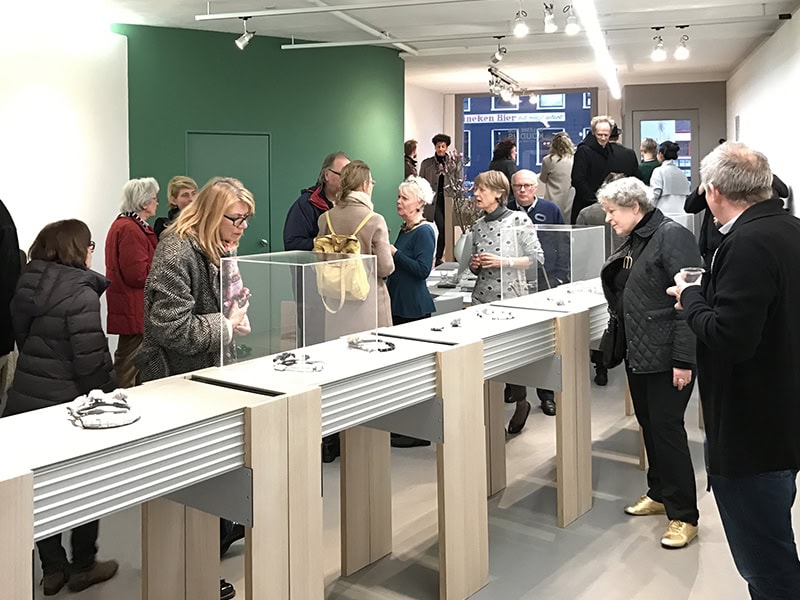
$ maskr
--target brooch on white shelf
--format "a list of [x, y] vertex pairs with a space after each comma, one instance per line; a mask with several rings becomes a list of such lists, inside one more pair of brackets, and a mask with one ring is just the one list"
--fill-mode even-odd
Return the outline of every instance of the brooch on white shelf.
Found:
[[395, 349], [395, 344], [392, 342], [381, 338], [375, 337], [361, 338], [357, 336], [347, 338], [348, 347], [368, 352], [387, 352]]
[[296, 355], [292, 352], [284, 352], [273, 358], [273, 369], [277, 371], [314, 372], [318, 372], [324, 370], [324, 364], [322, 361], [310, 360], [310, 356], [303, 354]]
[[127, 401], [127, 396], [123, 389], [119, 389], [107, 395], [100, 390], [93, 390], [84, 396], [80, 396], [66, 407], [73, 425], [88, 429], [102, 429], [120, 427], [139, 421], [140, 416], [133, 411]]
[[503, 310], [495, 308], [485, 308], [479, 309], [476, 313], [478, 317], [485, 318], [492, 320], [509, 320], [515, 318], [514, 314], [508, 310]]

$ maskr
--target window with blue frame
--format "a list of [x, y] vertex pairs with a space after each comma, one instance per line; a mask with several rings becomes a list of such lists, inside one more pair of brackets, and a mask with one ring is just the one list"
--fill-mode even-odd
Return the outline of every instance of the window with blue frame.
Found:
[[510, 137], [517, 142], [517, 163], [519, 168], [540, 172], [543, 158], [549, 153], [550, 142], [555, 134], [567, 130], [575, 146], [582, 141], [591, 121], [591, 92], [580, 91], [569, 93], [549, 93], [531, 97], [522, 96], [518, 105], [514, 105], [494, 96], [483, 96], [465, 97], [463, 105], [465, 178], [468, 186], [480, 172], [486, 171], [498, 140]]

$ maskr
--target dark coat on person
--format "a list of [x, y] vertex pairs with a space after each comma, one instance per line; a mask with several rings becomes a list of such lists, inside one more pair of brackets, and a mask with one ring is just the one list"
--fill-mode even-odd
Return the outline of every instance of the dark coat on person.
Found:
[[585, 207], [596, 202], [596, 193], [611, 170], [609, 165], [610, 149], [611, 143], [601, 147], [593, 133], [589, 133], [578, 146], [574, 155], [571, 179], [575, 192], [570, 222], [575, 223], [578, 213]]
[[711, 474], [732, 477], [781, 470], [800, 470], [800, 314], [797, 309], [797, 300], [800, 296], [800, 271], [796, 263], [800, 250], [800, 220], [784, 212], [781, 200], [773, 199], [750, 206], [741, 214], [721, 243], [699, 286], [688, 286], [680, 296], [688, 324], [698, 338], [698, 375], [708, 447], [708, 467]]
[[156, 236], [159, 240], [163, 232], [163, 231], [177, 219], [181, 210], [178, 206], [173, 206], [169, 209], [167, 217], [160, 217], [155, 220], [153, 227]]
[[[621, 247], [608, 258], [601, 271], [601, 280], [609, 308], [621, 319], [627, 342], [627, 364], [634, 374], [660, 373], [674, 368], [692, 368], [695, 363], [695, 340], [681, 312], [674, 310], [674, 299], [665, 293], [666, 288], [674, 284], [674, 276], [682, 267], [701, 266], [700, 254], [693, 236], [689, 230], [665, 216], [657, 208], [646, 215]], [[625, 276], [623, 262], [629, 255], [633, 261], [623, 288], [619, 289], [620, 278]]]
[[326, 197], [322, 184], [301, 190], [301, 194], [288, 210], [283, 231], [284, 251], [311, 251], [313, 247], [313, 240], [319, 233], [318, 221], [320, 216], [332, 207], [332, 202]]
[[107, 293], [108, 316], [107, 321], [107, 329], [109, 334], [132, 335], [142, 335], [144, 325], [144, 286], [151, 267], [153, 257], [158, 240], [153, 229], [144, 225], [131, 217], [120, 215], [112, 224], [106, 237], [105, 250], [106, 274], [111, 283]]
[[[561, 232], [554, 230], [549, 231], [537, 230], [537, 234], [544, 253], [544, 265], [537, 263], [536, 268], [526, 273], [526, 277], [529, 282], [534, 281], [535, 275], [539, 289], [549, 289], [570, 281], [571, 276], [570, 267], [570, 245], [569, 232], [565, 231]], [[522, 211], [528, 216], [534, 225], [564, 225], [562, 212], [556, 203], [542, 198], [536, 198], [535, 203], [528, 207], [521, 207], [516, 200], [509, 201], [508, 209]]]
[[620, 173], [626, 176], [639, 176], [639, 160], [635, 151], [627, 147], [615, 142], [609, 142], [609, 160], [608, 164], [609, 168], [609, 173]]
[[442, 212], [444, 205], [444, 195], [445, 179], [444, 175], [446, 166], [446, 156], [441, 157], [434, 155], [423, 160], [419, 167], [419, 176], [427, 180], [435, 194], [435, 200], [430, 204], [426, 204], [423, 208], [423, 216], [429, 221], [433, 222], [437, 211], [437, 205]]
[[111, 392], [115, 387], [112, 363], [100, 316], [100, 296], [110, 283], [101, 275], [93, 271], [40, 260], [32, 260], [21, 275], [11, 306], [14, 332], [19, 350], [19, 357], [5, 415], [16, 414], [68, 402], [95, 389]]
[[14, 347], [14, 337], [11, 319], [10, 304], [15, 291], [20, 272], [19, 244], [16, 227], [10, 213], [0, 200], [0, 356], [10, 353]]
[[408, 178], [410, 176], [417, 176], [417, 163], [416, 159], [408, 155], [404, 155], [404, 178]]
[[221, 313], [219, 268], [208, 258], [194, 238], [189, 236], [182, 239], [172, 230], [163, 236], [156, 249], [151, 270], [146, 282], [144, 294], [145, 317], [143, 341], [136, 360], [143, 382], [219, 365], [221, 361], [221, 344], [230, 345], [232, 332], [225, 327]]

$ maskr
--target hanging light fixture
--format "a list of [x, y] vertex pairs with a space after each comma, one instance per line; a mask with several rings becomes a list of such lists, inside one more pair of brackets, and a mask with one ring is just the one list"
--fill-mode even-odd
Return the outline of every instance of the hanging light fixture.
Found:
[[553, 4], [544, 3], [544, 29], [545, 33], [553, 33], [558, 30], [558, 26], [555, 20], [553, 12]]
[[656, 62], [661, 62], [667, 59], [667, 53], [665, 49], [663, 40], [661, 35], [657, 35], [653, 37], [656, 42], [655, 46], [651, 54], [651, 59]]
[[235, 40], [235, 44], [240, 50], [244, 50], [250, 42], [253, 37], [255, 33], [247, 31], [247, 20], [251, 17], [241, 17], [243, 24], [243, 33], [240, 37]]
[[568, 15], [565, 27], [565, 31], [566, 35], [571, 36], [577, 35], [580, 32], [581, 28], [576, 15], [575, 15], [573, 10], [572, 5], [567, 5], [562, 11]]
[[519, 10], [515, 16], [513, 30], [513, 35], [518, 38], [522, 38], [528, 35], [529, 31], [529, 28], [526, 22], [527, 12], [522, 9], [522, 0], [519, 1]]
[[674, 52], [674, 58], [677, 60], [686, 60], [689, 58], [690, 54], [687, 44], [689, 37], [688, 35], [682, 35], [678, 45]]
[[507, 53], [507, 48], [499, 45], [498, 42], [498, 47], [496, 51], [492, 55], [490, 58], [491, 62], [494, 64], [501, 62]]

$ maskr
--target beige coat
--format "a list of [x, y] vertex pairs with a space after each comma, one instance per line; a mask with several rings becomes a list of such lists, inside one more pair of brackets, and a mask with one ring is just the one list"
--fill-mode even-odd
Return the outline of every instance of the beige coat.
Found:
[[[388, 227], [382, 215], [376, 213], [362, 228], [357, 235], [361, 246], [361, 253], [375, 255], [377, 260], [377, 289], [372, 289], [363, 304], [352, 301], [346, 303], [336, 315], [328, 315], [326, 321], [326, 336], [329, 340], [336, 335], [346, 335], [359, 332], [370, 328], [375, 319], [369, 308], [373, 303], [377, 303], [377, 327], [392, 326], [391, 305], [385, 280], [395, 269], [389, 241]], [[374, 209], [368, 195], [356, 191], [344, 202], [340, 202], [328, 211], [332, 227], [337, 235], [351, 235], [366, 215]], [[319, 235], [330, 234], [326, 220], [325, 212], [318, 219]]]
[[539, 180], [546, 185], [539, 189], [539, 194], [544, 198], [555, 202], [562, 211], [566, 223], [570, 223], [574, 194], [572, 190], [571, 175], [573, 164], [573, 157], [559, 158], [553, 155], [547, 155], [543, 160]]

